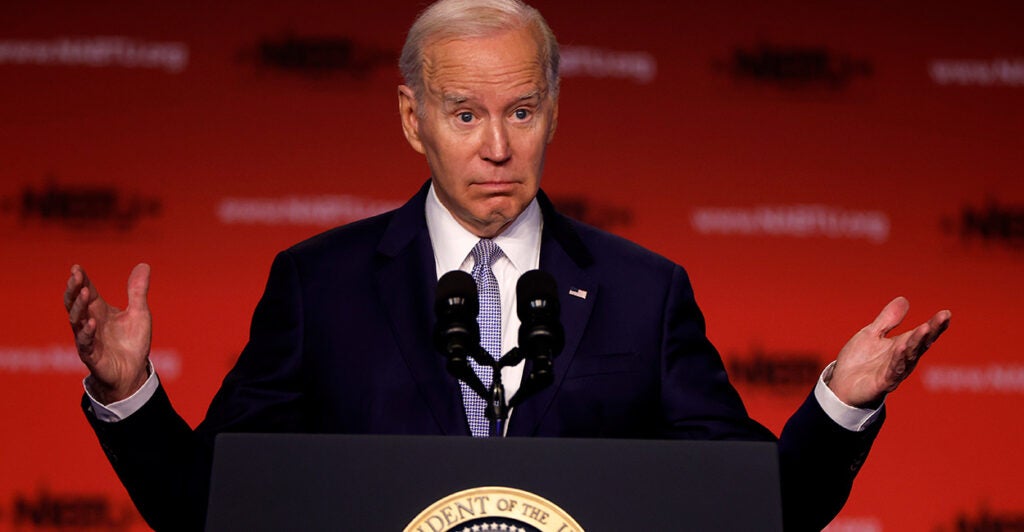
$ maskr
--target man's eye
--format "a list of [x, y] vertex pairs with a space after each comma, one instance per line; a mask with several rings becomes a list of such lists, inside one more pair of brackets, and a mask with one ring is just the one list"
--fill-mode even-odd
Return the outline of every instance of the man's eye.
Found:
[[463, 112], [458, 114], [458, 119], [464, 123], [468, 123], [472, 122], [473, 118], [474, 118], [472, 113], [468, 112]]
[[514, 115], [516, 119], [523, 120], [529, 117], [530, 114], [528, 110], [524, 109], [518, 109], [514, 111]]

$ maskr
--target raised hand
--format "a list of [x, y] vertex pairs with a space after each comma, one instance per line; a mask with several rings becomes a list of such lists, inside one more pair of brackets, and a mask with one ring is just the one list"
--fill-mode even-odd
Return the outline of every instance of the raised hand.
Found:
[[72, 266], [64, 297], [64, 304], [68, 313], [79, 356], [91, 373], [90, 389], [98, 401], [107, 404], [129, 397], [144, 384], [148, 376], [148, 365], [152, 328], [152, 320], [147, 304], [150, 270], [149, 265], [143, 263], [135, 266], [128, 279], [128, 307], [123, 311], [106, 303], [92, 284], [82, 267], [78, 265]]
[[947, 310], [939, 311], [929, 320], [910, 331], [890, 338], [888, 334], [902, 322], [909, 310], [909, 301], [902, 297], [898, 297], [887, 305], [873, 322], [854, 335], [839, 353], [834, 370], [827, 384], [841, 401], [854, 407], [876, 408], [885, 396], [897, 388], [901, 382], [909, 376], [924, 353], [950, 325], [951, 313]]

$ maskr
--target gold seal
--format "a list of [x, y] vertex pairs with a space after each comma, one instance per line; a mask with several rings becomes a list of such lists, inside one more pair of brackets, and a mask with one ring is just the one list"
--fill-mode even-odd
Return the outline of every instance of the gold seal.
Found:
[[486, 532], [492, 531], [511, 532], [584, 532], [579, 524], [566, 512], [548, 500], [530, 492], [508, 487], [478, 487], [454, 493], [436, 502], [416, 516], [405, 529], [405, 532]]

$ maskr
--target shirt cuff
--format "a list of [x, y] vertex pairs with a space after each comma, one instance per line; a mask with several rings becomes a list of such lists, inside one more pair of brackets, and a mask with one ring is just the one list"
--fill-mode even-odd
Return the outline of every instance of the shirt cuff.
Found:
[[856, 432], [862, 432], [872, 425], [878, 418], [882, 410], [882, 405], [877, 409], [867, 409], [850, 406], [841, 401], [828, 386], [825, 381], [830, 379], [836, 363], [832, 362], [823, 371], [814, 390], [815, 397], [821, 407], [831, 419], [845, 429]]
[[149, 368], [149, 376], [143, 386], [132, 395], [122, 400], [114, 402], [108, 405], [104, 405], [97, 400], [90, 391], [91, 376], [86, 377], [83, 381], [85, 392], [91, 404], [93, 412], [96, 418], [104, 422], [117, 422], [125, 419], [139, 410], [152, 398], [159, 386], [159, 379], [151, 362]]

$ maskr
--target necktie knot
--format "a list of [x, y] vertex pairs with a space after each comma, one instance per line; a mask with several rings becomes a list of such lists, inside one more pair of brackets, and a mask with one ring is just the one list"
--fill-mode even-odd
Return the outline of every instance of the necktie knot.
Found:
[[471, 252], [474, 259], [474, 270], [485, 269], [489, 269], [493, 266], [493, 261], [502, 256], [502, 251], [499, 246], [489, 239], [480, 239]]

